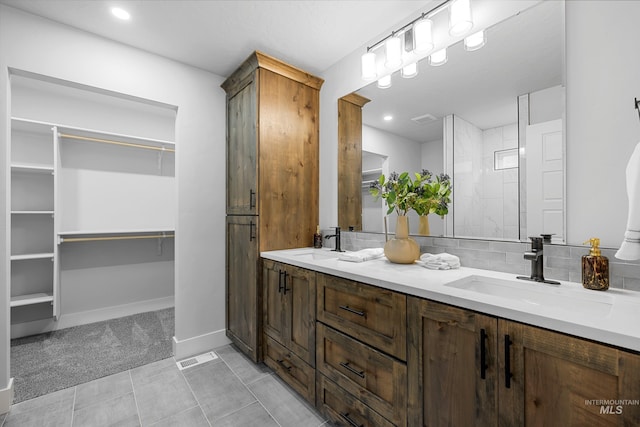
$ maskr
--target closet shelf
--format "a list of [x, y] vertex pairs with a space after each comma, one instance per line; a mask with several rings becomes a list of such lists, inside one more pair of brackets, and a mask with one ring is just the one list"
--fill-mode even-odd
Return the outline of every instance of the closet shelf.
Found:
[[15, 211], [11, 211], [12, 216], [13, 215], [39, 215], [44, 214], [53, 215], [55, 211], [51, 210], [17, 210]]
[[11, 261], [29, 260], [40, 259], [53, 258], [55, 253], [51, 252], [49, 253], [34, 253], [30, 254], [12, 255], [11, 257]]
[[49, 302], [53, 302], [53, 295], [45, 293], [35, 293], [33, 294], [29, 294], [11, 297], [10, 304], [11, 307], [16, 307], [37, 304]]
[[33, 173], [52, 174], [54, 170], [53, 166], [46, 165], [28, 164], [11, 164], [11, 172]]

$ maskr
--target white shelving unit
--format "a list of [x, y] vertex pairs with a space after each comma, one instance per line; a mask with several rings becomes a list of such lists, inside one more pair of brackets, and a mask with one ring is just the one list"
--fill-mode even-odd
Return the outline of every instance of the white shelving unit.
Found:
[[[12, 237], [11, 248], [11, 308], [40, 304], [50, 304], [52, 308], [52, 317], [57, 318], [58, 312], [55, 295], [54, 275], [56, 259], [54, 225], [54, 153], [52, 128], [49, 124], [28, 120], [13, 118], [11, 122], [11, 233]], [[53, 261], [48, 265], [47, 260]]]

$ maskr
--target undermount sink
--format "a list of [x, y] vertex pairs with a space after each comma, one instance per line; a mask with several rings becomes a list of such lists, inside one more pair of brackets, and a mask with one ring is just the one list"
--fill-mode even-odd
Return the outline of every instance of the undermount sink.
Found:
[[317, 249], [312, 249], [307, 252], [303, 252], [295, 255], [296, 259], [297, 258], [312, 260], [318, 260], [335, 259], [341, 256], [342, 253], [329, 250]]
[[574, 288], [569, 289], [533, 282], [527, 282], [516, 280], [507, 280], [477, 275], [473, 275], [447, 284], [445, 286], [508, 299], [546, 309], [571, 307], [572, 313], [603, 317], [609, 314], [613, 305], [613, 300], [610, 296], [596, 293], [592, 295], [580, 292]]

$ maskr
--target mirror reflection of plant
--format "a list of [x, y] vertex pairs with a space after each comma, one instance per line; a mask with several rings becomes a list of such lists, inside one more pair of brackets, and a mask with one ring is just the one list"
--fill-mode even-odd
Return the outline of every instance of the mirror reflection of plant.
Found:
[[430, 171], [424, 169], [419, 173], [415, 173], [412, 191], [415, 195], [411, 207], [415, 210], [418, 215], [422, 216], [435, 213], [442, 217], [448, 213], [448, 204], [451, 203], [451, 181], [449, 176], [445, 174], [440, 174], [434, 177]]
[[380, 175], [377, 181], [373, 182], [369, 190], [370, 194], [374, 196], [375, 200], [382, 198], [388, 207], [387, 216], [394, 211], [399, 215], [406, 215], [412, 208], [417, 194], [413, 191], [414, 185], [407, 171], [400, 174], [392, 171], [387, 180], [384, 174]]

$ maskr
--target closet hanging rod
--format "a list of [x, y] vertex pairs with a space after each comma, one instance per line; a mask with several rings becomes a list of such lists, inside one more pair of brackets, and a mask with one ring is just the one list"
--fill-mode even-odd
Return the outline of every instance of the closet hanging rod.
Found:
[[63, 138], [81, 140], [123, 146], [145, 149], [160, 151], [175, 152], [175, 149], [168, 148], [162, 147], [157, 147], [148, 145], [129, 143], [98, 138], [73, 135], [63, 133], [59, 133], [59, 137]]
[[79, 242], [102, 241], [129, 240], [151, 239], [164, 238], [172, 238], [176, 236], [173, 234], [157, 234], [155, 235], [139, 235], [119, 236], [97, 237], [78, 237], [68, 238], [60, 237], [60, 243], [71, 242]]

